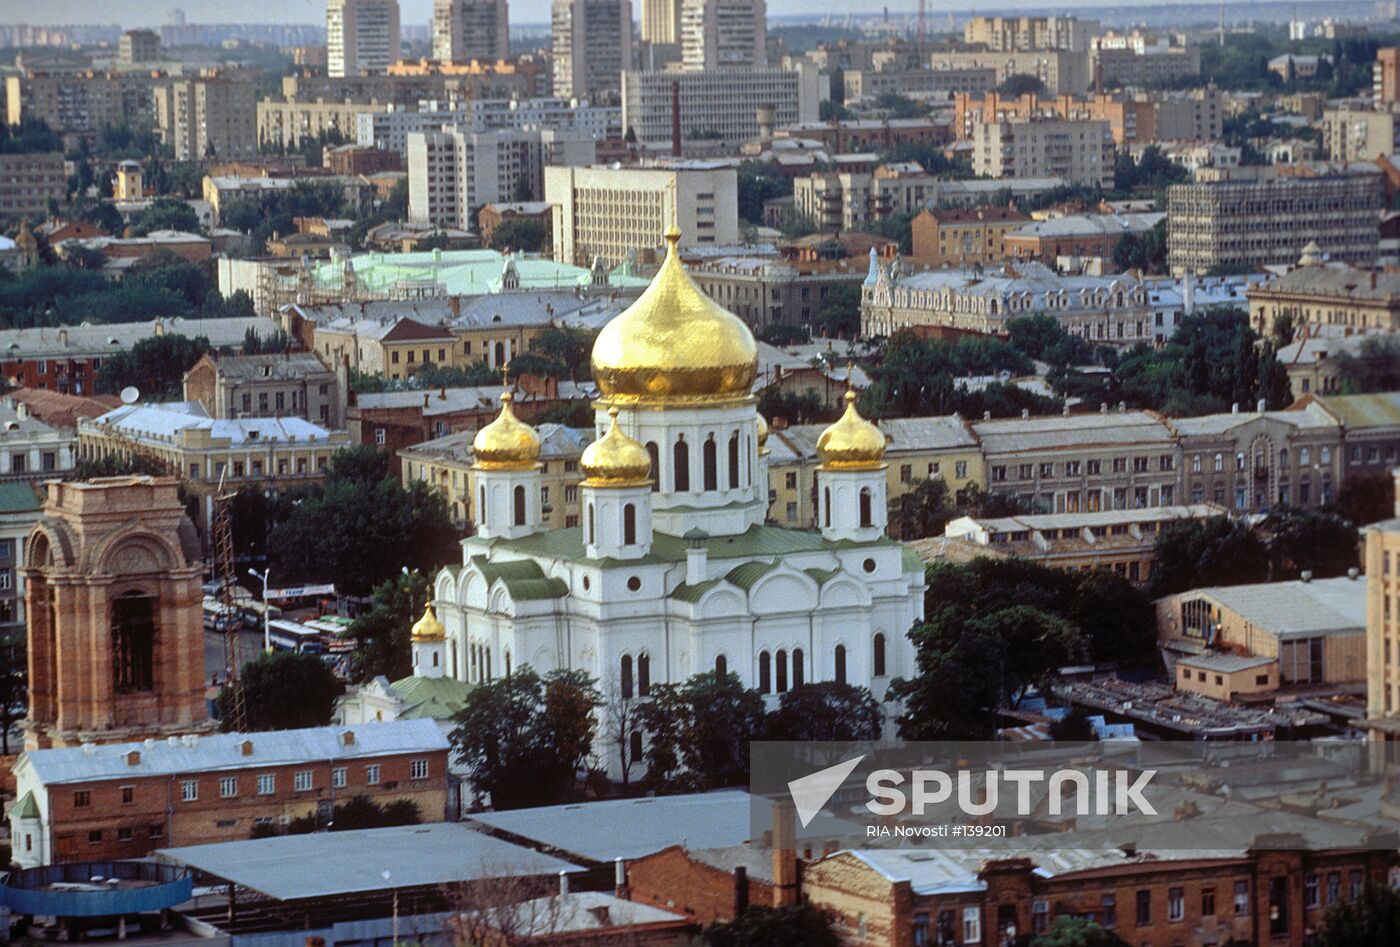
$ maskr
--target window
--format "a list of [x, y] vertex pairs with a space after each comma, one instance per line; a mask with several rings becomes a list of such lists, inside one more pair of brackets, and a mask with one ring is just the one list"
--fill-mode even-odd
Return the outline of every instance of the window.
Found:
[[839, 684], [847, 684], [846, 650], [843, 645], [836, 645], [834, 652], [834, 679]]
[[219, 781], [219, 792], [221, 798], [235, 798], [238, 794], [238, 782], [237, 777], [221, 777]]
[[526, 492], [523, 485], [515, 485], [513, 492], [513, 517], [515, 526], [524, 526], [526, 522]]
[[371, 764], [366, 767], [366, 783], [369, 785], [378, 785], [380, 781], [380, 766], [377, 764]]
[[257, 785], [257, 793], [260, 795], [273, 795], [276, 791], [276, 778], [275, 774], [262, 774], [258, 776]]
[[1117, 927], [1116, 904], [1116, 896], [1112, 894], [1103, 894], [1101, 900], [1100, 925], [1106, 929], [1113, 929]]
[[1363, 886], [1363, 875], [1361, 871], [1357, 870], [1352, 870], [1349, 874], [1348, 889], [1349, 887], [1348, 900], [1355, 902], [1360, 897]]
[[313, 787], [313, 775], [311, 770], [297, 771], [294, 775], [294, 790], [300, 792], [310, 791]]
[[192, 779], [181, 781], [181, 795], [182, 801], [189, 802], [198, 800], [198, 781]]
[[964, 907], [963, 912], [963, 944], [973, 944], [981, 942], [980, 917], [980, 909], [976, 907]]
[[873, 647], [873, 674], [877, 677], [882, 677], [886, 675], [886, 657], [885, 638], [883, 634], [878, 633], [874, 636]]
[[797, 474], [794, 472], [789, 472], [785, 474], [784, 481], [785, 489], [794, 490], [797, 488]]
[[73, 792], [73, 808], [86, 808], [90, 806], [90, 792], [86, 790], [82, 790]]
[[930, 919], [927, 912], [919, 912], [914, 914], [912, 922], [912, 937], [911, 941], [914, 947], [927, 947], [930, 943]]
[[644, 653], [638, 656], [637, 663], [637, 673], [638, 697], [648, 697], [650, 689], [650, 656]]
[[704, 442], [702, 449], [703, 487], [704, 491], [714, 491], [718, 488], [717, 450], [713, 435]]
[[1151, 891], [1145, 889], [1136, 891], [1136, 925], [1140, 927], [1151, 925]]
[[337, 767], [332, 769], [331, 776], [331, 784], [333, 788], [344, 788], [347, 784], [347, 770], [343, 767]]
[[1319, 906], [1319, 877], [1315, 874], [1310, 874], [1305, 877], [1304, 886], [1304, 906], [1307, 908], [1315, 908]]
[[1339, 872], [1332, 872], [1327, 875], [1326, 890], [1326, 905], [1332, 905], [1341, 899], [1341, 877]]
[[967, 475], [967, 461], [957, 461], [955, 464], [955, 477], [959, 479], [964, 479]]
[[728, 485], [730, 489], [737, 489], [740, 485], [739, 437], [737, 433], [733, 433], [730, 438], [728, 444]]
[[772, 693], [772, 675], [771, 656], [768, 651], [762, 651], [759, 656], [759, 683], [758, 688], [760, 693], [767, 694]]
[[134, 787], [130, 786], [123, 786], [120, 791], [121, 804], [126, 805], [132, 804], [134, 801]]
[[411, 761], [410, 766], [410, 779], [415, 780], [423, 780], [428, 778], [429, 772], [429, 765], [427, 759], [416, 759]]
[[686, 492], [690, 490], [690, 480], [688, 446], [683, 439], [679, 439], [673, 447], [673, 478], [675, 492]]
[[861, 488], [859, 495], [859, 519], [861, 527], [873, 527], [873, 508], [872, 495], [869, 488]]
[[623, 545], [633, 545], [637, 543], [636, 516], [636, 508], [634, 504], [626, 503], [623, 509]]
[[1045, 934], [1049, 928], [1049, 910], [1048, 901], [1044, 899], [1035, 899], [1032, 903], [1032, 934]]
[[783, 649], [779, 649], [775, 654], [776, 688], [777, 692], [781, 694], [787, 692], [788, 688], [788, 667], [787, 652]]
[[631, 699], [633, 695], [633, 658], [625, 653], [620, 660], [620, 687], [622, 699]]
[[1201, 897], [1201, 914], [1205, 917], [1211, 917], [1215, 915], [1216, 911], [1216, 904], [1215, 891], [1213, 887], [1202, 888]]
[[1236, 881], [1234, 887], [1233, 906], [1235, 915], [1242, 915], [1248, 913], [1249, 907], [1249, 890], [1247, 881]]
[[1167, 914], [1168, 920], [1173, 922], [1180, 921], [1184, 918], [1184, 900], [1183, 889], [1179, 887], [1171, 887], [1168, 892], [1168, 910]]
[[103, 834], [101, 830], [90, 830], [88, 833], [88, 844], [93, 845], [98, 845], [102, 843]]

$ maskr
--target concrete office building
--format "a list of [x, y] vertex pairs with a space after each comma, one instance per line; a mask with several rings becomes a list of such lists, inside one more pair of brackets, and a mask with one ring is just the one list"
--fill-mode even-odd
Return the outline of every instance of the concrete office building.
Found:
[[160, 36], [153, 31], [140, 29], [123, 32], [118, 47], [118, 62], [123, 65], [135, 65], [157, 61], [160, 57]]
[[619, 93], [622, 71], [630, 66], [632, 59], [632, 21], [630, 0], [554, 0], [551, 13], [551, 46], [553, 57], [553, 94], [560, 97], [601, 99]]
[[562, 130], [583, 130], [598, 141], [621, 136], [621, 109], [615, 106], [595, 106], [586, 101], [547, 97], [529, 98], [454, 100], [450, 102], [424, 101], [416, 111], [396, 104], [383, 111], [361, 113], [356, 119], [355, 136], [358, 144], [364, 147], [395, 152], [407, 158], [407, 137], [413, 133], [440, 131], [446, 126], [477, 132], [502, 129], [544, 128]]
[[681, 0], [681, 41], [682, 69], [692, 71], [738, 68], [761, 68], [767, 65], [766, 0]]
[[435, 0], [432, 24], [432, 51], [434, 59], [442, 63], [491, 62], [506, 59], [509, 55], [508, 0]]
[[400, 58], [400, 31], [398, 0], [327, 0], [326, 26], [327, 34], [327, 75], [331, 77], [351, 77], [366, 72], [382, 72]]
[[545, 200], [554, 205], [553, 234], [554, 260], [587, 266], [597, 257], [609, 268], [638, 253], [657, 249], [657, 236], [674, 223], [681, 227], [681, 248], [707, 244], [730, 245], [738, 243], [737, 174], [734, 168], [711, 163], [688, 162], [672, 167], [546, 167], [545, 172]]
[[694, 71], [627, 71], [622, 74], [622, 126], [644, 144], [669, 143], [672, 135], [673, 85], [679, 87], [682, 139], [703, 138], [735, 145], [760, 136], [758, 109], [767, 109], [775, 127], [818, 121], [823, 77], [815, 66], [800, 63], [797, 69], [757, 68]]
[[1084, 95], [1090, 85], [1089, 57], [1086, 52], [1073, 52], [1065, 50], [1032, 50], [1028, 51], [999, 51], [935, 52], [930, 55], [928, 64], [934, 71], [947, 70], [994, 69], [999, 83], [1016, 74], [1036, 75], [1044, 84], [1047, 95]]

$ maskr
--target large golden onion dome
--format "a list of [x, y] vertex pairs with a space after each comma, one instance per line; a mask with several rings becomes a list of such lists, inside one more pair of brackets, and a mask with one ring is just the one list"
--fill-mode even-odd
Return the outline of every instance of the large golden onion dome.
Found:
[[752, 333], [744, 322], [704, 294], [688, 275], [678, 256], [679, 229], [672, 225], [664, 234], [668, 245], [666, 258], [649, 287], [628, 309], [608, 323], [599, 333], [592, 351], [592, 374], [604, 399], [626, 403], [654, 403], [725, 401], [748, 396], [757, 373], [757, 346]]
[[643, 445], [623, 432], [617, 425], [618, 410], [615, 406], [609, 409], [611, 420], [610, 427], [603, 437], [590, 444], [584, 451], [580, 460], [580, 467], [586, 476], [584, 486], [635, 486], [649, 483], [651, 468], [650, 455]]
[[511, 409], [512, 394], [508, 391], [501, 394], [502, 410], [497, 418], [477, 432], [473, 442], [474, 464], [477, 469], [495, 471], [530, 470], [537, 464], [540, 451], [540, 439], [534, 428], [517, 418]]
[[767, 453], [766, 446], [769, 436], [769, 427], [767, 422], [763, 415], [760, 413], [756, 415], [757, 429], [757, 445], [760, 454]]
[[425, 606], [424, 615], [412, 626], [411, 633], [412, 639], [420, 641], [439, 640], [445, 638], [445, 627], [438, 619], [430, 601]]
[[816, 447], [823, 469], [843, 471], [875, 470], [883, 466], [886, 443], [884, 435], [875, 425], [861, 416], [855, 406], [856, 392], [848, 389], [844, 396], [846, 404], [842, 417], [825, 429], [818, 439]]

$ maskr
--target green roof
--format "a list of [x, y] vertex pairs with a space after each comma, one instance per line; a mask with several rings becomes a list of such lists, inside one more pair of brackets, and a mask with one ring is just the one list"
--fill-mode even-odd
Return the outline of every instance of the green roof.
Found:
[[1400, 425], [1400, 393], [1391, 392], [1355, 395], [1335, 395], [1323, 396], [1317, 399], [1349, 429], [1362, 429], [1372, 427], [1386, 427]]
[[667, 597], [690, 603], [698, 602], [703, 595], [712, 588], [719, 584], [722, 580], [717, 578], [704, 581], [695, 585], [690, 585], [683, 583], [675, 588]]
[[513, 599], [518, 601], [557, 598], [567, 594], [568, 586], [562, 579], [547, 577], [538, 563], [532, 560], [493, 561], [477, 555], [472, 561], [482, 573], [489, 587], [499, 579], [504, 582]]
[[840, 569], [823, 570], [818, 568], [813, 567], [802, 570], [816, 582], [819, 587], [840, 573]]
[[745, 563], [734, 568], [725, 577], [727, 581], [745, 590], [750, 590], [757, 581], [777, 567], [777, 560], [765, 562], [760, 560]]
[[[503, 254], [494, 249], [442, 250], [407, 253], [367, 253], [352, 255], [350, 259], [357, 283], [370, 292], [388, 293], [403, 281], [432, 281], [441, 285], [447, 294], [470, 296], [500, 292], [505, 259]], [[514, 259], [522, 290], [570, 289], [591, 283], [591, 275], [587, 268], [556, 262], [547, 258], [517, 255]], [[337, 288], [343, 284], [343, 270], [339, 261], [325, 261], [311, 267], [311, 280], [321, 288]], [[629, 267], [619, 266], [609, 273], [610, 286], [616, 288], [646, 287], [650, 280], [632, 274]]]
[[16, 813], [18, 818], [25, 819], [36, 819], [40, 818], [40, 814], [37, 802], [32, 791], [28, 791], [14, 806], [14, 813]]
[[26, 481], [0, 482], [0, 514], [34, 512], [42, 509], [44, 493], [40, 485]]
[[473, 686], [447, 676], [436, 678], [409, 676], [392, 683], [390, 688], [408, 705], [398, 719], [430, 719], [439, 720], [451, 718], [462, 709]]

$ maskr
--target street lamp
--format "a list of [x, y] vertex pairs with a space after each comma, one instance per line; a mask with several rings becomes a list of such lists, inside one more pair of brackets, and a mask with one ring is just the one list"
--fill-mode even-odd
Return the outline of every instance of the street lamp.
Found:
[[269, 616], [269, 608], [267, 595], [270, 570], [259, 573], [257, 569], [249, 568], [248, 574], [262, 582], [262, 599], [264, 608], [263, 617], [264, 651], [269, 654], [272, 650], [270, 639]]

